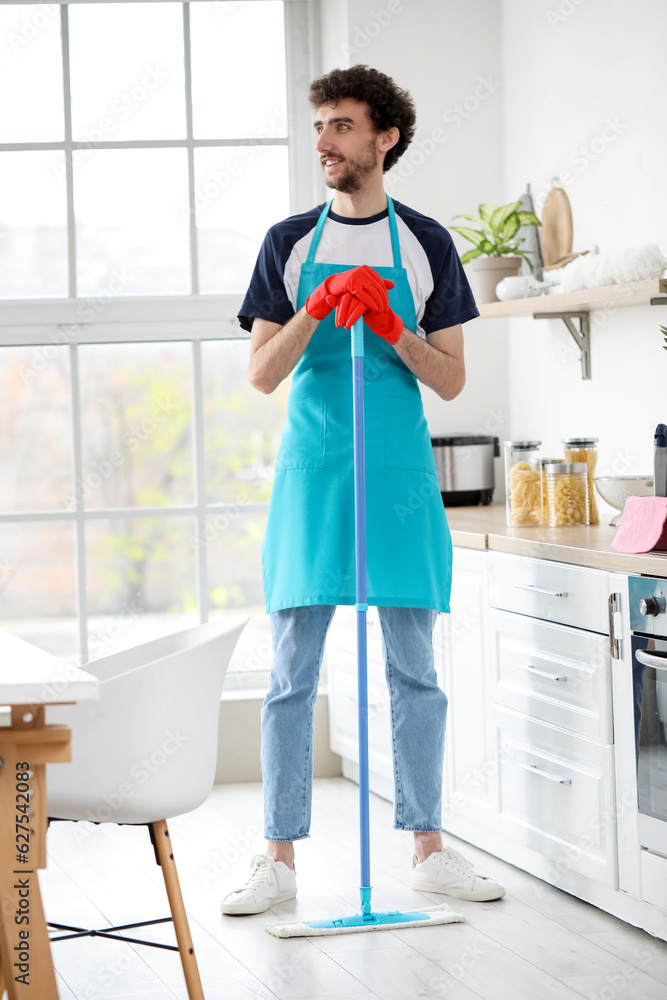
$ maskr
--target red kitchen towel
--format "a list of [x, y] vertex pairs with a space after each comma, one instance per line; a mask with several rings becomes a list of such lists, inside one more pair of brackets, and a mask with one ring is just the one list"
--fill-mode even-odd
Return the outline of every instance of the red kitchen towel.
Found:
[[647, 497], [629, 497], [625, 504], [620, 525], [611, 546], [619, 552], [634, 553], [641, 553], [653, 550], [667, 550], [667, 497], [651, 496]]

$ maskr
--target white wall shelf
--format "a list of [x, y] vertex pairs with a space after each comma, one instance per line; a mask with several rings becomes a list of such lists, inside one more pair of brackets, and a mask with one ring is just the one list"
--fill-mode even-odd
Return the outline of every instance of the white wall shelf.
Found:
[[[549, 294], [501, 302], [484, 303], [479, 306], [481, 318], [533, 315], [533, 319], [562, 319], [581, 352], [582, 379], [591, 379], [589, 310], [602, 310], [609, 313], [622, 306], [655, 305], [667, 305], [667, 278], [646, 280], [606, 286], [559, 294]], [[579, 328], [575, 327], [573, 320], [578, 320]]]
[[481, 318], [524, 316], [538, 314], [589, 311], [598, 309], [605, 310], [628, 306], [667, 304], [667, 278], [638, 281], [594, 288], [559, 294], [549, 294], [501, 302], [484, 303], [479, 306]]

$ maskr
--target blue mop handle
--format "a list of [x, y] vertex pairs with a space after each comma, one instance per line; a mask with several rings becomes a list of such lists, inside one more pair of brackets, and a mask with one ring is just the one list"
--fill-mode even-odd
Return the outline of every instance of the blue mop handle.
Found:
[[368, 722], [367, 662], [367, 590], [365, 472], [364, 393], [363, 357], [364, 353], [364, 331], [363, 318], [353, 324], [351, 342], [353, 374], [354, 475], [355, 505], [355, 547], [357, 638], [359, 777], [360, 837], [361, 878], [360, 887], [363, 914], [370, 913], [370, 863]]

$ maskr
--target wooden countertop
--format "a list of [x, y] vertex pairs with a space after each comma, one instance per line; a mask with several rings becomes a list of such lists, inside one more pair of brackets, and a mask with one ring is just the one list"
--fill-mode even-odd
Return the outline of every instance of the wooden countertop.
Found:
[[454, 545], [470, 548], [493, 550], [601, 569], [611, 572], [622, 572], [667, 578], [667, 553], [628, 554], [616, 552], [610, 545], [618, 529], [605, 523], [589, 527], [577, 526], [560, 528], [538, 527], [511, 527], [506, 524], [506, 509], [504, 503], [470, 507], [448, 507], [446, 512]]

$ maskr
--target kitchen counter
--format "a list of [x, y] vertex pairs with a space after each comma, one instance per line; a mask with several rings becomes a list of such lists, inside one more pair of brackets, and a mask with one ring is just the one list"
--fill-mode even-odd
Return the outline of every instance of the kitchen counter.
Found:
[[487, 549], [601, 569], [607, 571], [667, 577], [667, 553], [628, 554], [617, 552], [610, 546], [618, 529], [606, 523], [606, 515], [600, 524], [588, 527], [578, 526], [560, 528], [538, 527], [511, 527], [506, 524], [506, 508], [504, 503], [469, 507], [449, 507], [446, 512], [454, 545], [468, 548]]

